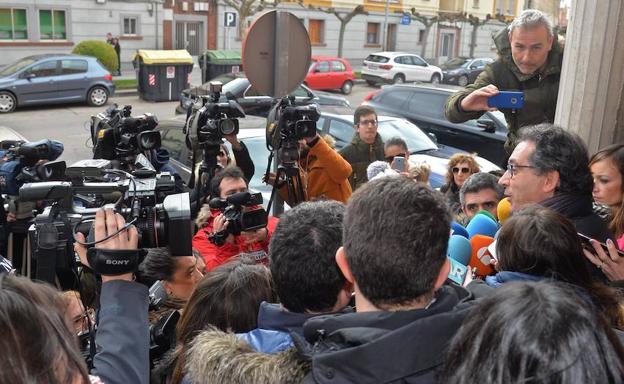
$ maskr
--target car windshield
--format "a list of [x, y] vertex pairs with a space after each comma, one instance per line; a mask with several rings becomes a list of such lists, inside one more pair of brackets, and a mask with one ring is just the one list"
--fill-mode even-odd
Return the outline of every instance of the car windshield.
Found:
[[262, 191], [272, 188], [262, 182], [262, 177], [266, 171], [267, 161], [269, 153], [266, 147], [266, 137], [254, 137], [241, 139], [245, 143], [255, 167], [254, 175], [250, 181], [248, 186], [253, 190], [258, 191]]
[[35, 59], [29, 58], [25, 58], [23, 59], [18, 61], [14, 63], [9, 65], [0, 71], [0, 76], [9, 76], [28, 66], [36, 61]]
[[379, 132], [385, 142], [386, 141], [393, 137], [400, 137], [406, 141], [410, 154], [419, 153], [438, 149], [437, 145], [418, 127], [406, 120], [400, 119], [394, 119], [390, 120], [381, 120], [379, 123]]
[[468, 64], [469, 60], [465, 58], [453, 58], [442, 65], [441, 68], [446, 69], [450, 69], [455, 68], [464, 67]]
[[236, 96], [241, 95], [245, 89], [249, 86], [249, 81], [245, 78], [236, 78], [223, 85], [222, 94], [225, 94], [226, 92], [230, 92]]

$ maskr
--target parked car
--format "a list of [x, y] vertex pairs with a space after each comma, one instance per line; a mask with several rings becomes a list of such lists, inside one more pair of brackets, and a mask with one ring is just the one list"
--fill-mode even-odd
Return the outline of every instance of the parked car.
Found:
[[[221, 96], [221, 101], [226, 101], [228, 91], [234, 97], [244, 110], [246, 115], [250, 115], [266, 117], [269, 111], [274, 104], [274, 99], [268, 96], [262, 95], [251, 85], [249, 81], [243, 73], [230, 73], [221, 75], [198, 87], [186, 89], [181, 92], [179, 105], [175, 109], [176, 114], [186, 114], [187, 110], [193, 102], [192, 96], [205, 95], [209, 95], [209, 85], [210, 81], [221, 81], [223, 85]], [[329, 106], [350, 108], [349, 102], [344, 97], [323, 92], [313, 91], [304, 85], [301, 85], [292, 93], [295, 97], [298, 104], [307, 104], [316, 103], [322, 106]]]
[[458, 57], [451, 59], [441, 66], [443, 73], [443, 83], [456, 84], [462, 86], [473, 83], [477, 77], [484, 69], [486, 65], [495, 61], [491, 58], [475, 58]]
[[449, 122], [444, 115], [444, 107], [447, 99], [456, 91], [450, 89], [419, 85], [393, 85], [381, 89], [366, 96], [364, 103], [373, 107], [380, 113], [400, 116], [419, 126], [424, 131], [435, 135], [439, 143], [471, 152], [476, 152], [481, 156], [499, 165], [503, 163], [506, 158], [506, 154], [503, 146], [507, 136], [507, 126], [503, 114], [499, 112], [485, 112], [481, 118], [457, 124]]
[[312, 56], [311, 65], [304, 81], [305, 85], [312, 89], [319, 90], [326, 90], [339, 89], [343, 94], [347, 95], [351, 93], [355, 77], [352, 69], [347, 59], [332, 57]]
[[0, 113], [6, 113], [14, 111], [17, 106], [50, 104], [72, 102], [86, 102], [93, 106], [101, 106], [107, 103], [109, 96], [113, 95], [115, 88], [111, 75], [96, 58], [87, 56], [73, 55], [60, 55], [46, 54], [26, 57], [0, 70]]
[[443, 78], [442, 70], [438, 67], [429, 64], [418, 55], [401, 52], [377, 52], [369, 55], [364, 61], [361, 73], [361, 77], [370, 85], [374, 85], [380, 83], [387, 83], [398, 84], [417, 81], [424, 82], [439, 83]]
[[[262, 177], [266, 170], [269, 153], [266, 147], [266, 138], [265, 133], [266, 119], [260, 117], [249, 116], [239, 120], [240, 126], [240, 130], [238, 136], [245, 144], [249, 152], [255, 167], [255, 173], [249, 183], [249, 188], [257, 192], [262, 192], [264, 199], [264, 205], [268, 204], [272, 190], [272, 186], [262, 183]], [[180, 115], [173, 118], [161, 120], [157, 127], [161, 134], [162, 147], [169, 151], [171, 164], [178, 171], [185, 183], [189, 180], [191, 172], [192, 156], [192, 152], [187, 148], [183, 131], [185, 123], [185, 116]], [[225, 143], [229, 148], [229, 143]], [[198, 161], [202, 161], [200, 157]]]
[[[409, 159], [412, 164], [425, 162], [431, 166], [430, 184], [434, 188], [439, 188], [444, 184], [447, 171], [448, 160], [453, 154], [466, 152], [453, 147], [436, 144], [432, 138], [417, 126], [402, 118], [380, 115], [378, 117], [379, 122], [378, 131], [384, 141], [396, 136], [403, 138], [407, 144], [410, 155]], [[353, 121], [353, 115], [341, 115], [323, 112], [317, 123], [317, 129], [323, 134], [330, 134], [336, 141], [335, 147], [339, 150], [350, 143], [355, 131]], [[483, 171], [500, 170], [498, 166], [483, 158], [477, 156], [477, 161]]]

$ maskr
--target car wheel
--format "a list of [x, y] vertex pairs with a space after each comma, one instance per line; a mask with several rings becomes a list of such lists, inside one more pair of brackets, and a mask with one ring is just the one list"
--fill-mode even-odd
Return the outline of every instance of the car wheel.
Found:
[[350, 94], [352, 90], [353, 86], [353, 83], [349, 80], [348, 80], [344, 82], [341, 88], [341, 92], [346, 95]]
[[432, 84], [439, 84], [441, 79], [440, 75], [436, 73], [432, 76], [431, 81]]
[[4, 91], [0, 92], [0, 113], [8, 113], [14, 111], [17, 105], [17, 101], [15, 97], [12, 93]]
[[393, 84], [401, 84], [405, 83], [405, 79], [404, 75], [400, 74], [397, 74], [393, 79]]
[[375, 86], [377, 83], [374, 81], [370, 80], [366, 80], [366, 83], [370, 86]]
[[458, 85], [464, 87], [462, 86], [466, 86], [468, 84], [468, 80], [467, 76], [463, 75], [459, 77], [458, 81]]
[[89, 92], [87, 97], [87, 101], [89, 105], [94, 106], [101, 106], [106, 104], [108, 100], [108, 91], [104, 87], [98, 86], [94, 86]]

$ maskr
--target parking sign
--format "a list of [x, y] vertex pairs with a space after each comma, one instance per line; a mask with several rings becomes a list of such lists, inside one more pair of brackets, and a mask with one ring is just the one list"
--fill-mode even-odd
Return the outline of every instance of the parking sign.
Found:
[[227, 27], [235, 27], [236, 25], [236, 13], [234, 12], [225, 12], [224, 15], [224, 26]]

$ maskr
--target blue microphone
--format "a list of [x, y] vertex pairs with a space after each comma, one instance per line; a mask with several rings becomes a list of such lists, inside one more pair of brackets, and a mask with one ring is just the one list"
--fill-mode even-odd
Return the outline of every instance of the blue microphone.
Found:
[[466, 266], [469, 264], [471, 258], [472, 250], [471, 243], [467, 238], [460, 235], [452, 235], [449, 240], [448, 247], [447, 256], [452, 259]]
[[468, 238], [468, 234], [467, 230], [463, 226], [458, 223], [454, 221], [452, 221], [451, 226], [451, 235], [459, 235]]
[[469, 273], [469, 268], [453, 259], [449, 257], [450, 267], [449, 273], [447, 278], [452, 281], [462, 286], [466, 278], [467, 273]]
[[472, 238], [474, 235], [478, 234], [491, 237], [493, 238], [498, 230], [498, 224], [488, 216], [482, 214], [478, 214], [474, 216], [466, 227], [468, 234], [468, 238]]

